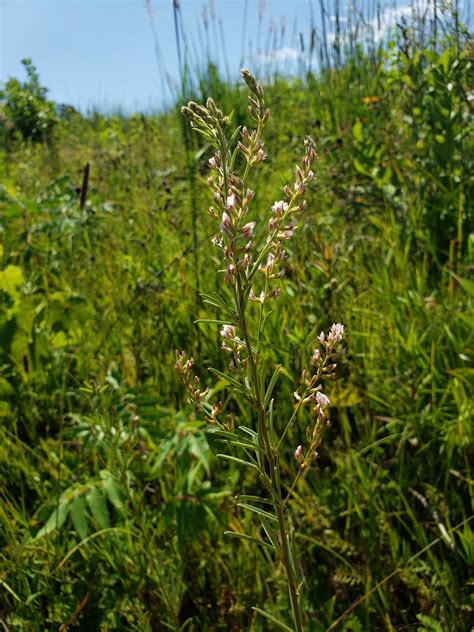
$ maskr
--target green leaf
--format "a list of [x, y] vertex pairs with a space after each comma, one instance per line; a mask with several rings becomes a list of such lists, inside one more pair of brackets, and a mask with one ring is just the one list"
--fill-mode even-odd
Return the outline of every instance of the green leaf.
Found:
[[33, 541], [37, 540], [42, 537], [52, 532], [53, 530], [58, 529], [63, 525], [65, 521], [70, 508], [70, 504], [69, 501], [61, 501], [58, 506], [53, 512], [41, 529], [37, 533], [33, 539]]
[[260, 508], [246, 503], [242, 503], [238, 502], [237, 506], [241, 507], [250, 511], [264, 517], [265, 518], [272, 521], [277, 522], [277, 520], [276, 516]]
[[210, 476], [209, 457], [209, 445], [203, 433], [197, 436], [190, 433], [189, 437], [190, 451], [204, 467], [208, 476]]
[[87, 507], [83, 497], [77, 494], [73, 499], [70, 505], [70, 512], [73, 525], [76, 531], [83, 541], [87, 536], [89, 531], [87, 519]]
[[102, 529], [109, 528], [110, 522], [109, 514], [105, 497], [102, 491], [95, 484], [86, 495], [86, 499], [89, 505], [92, 515], [98, 526]]
[[230, 324], [229, 321], [223, 320], [215, 319], [201, 318], [203, 319], [198, 319], [193, 322], [196, 324], [219, 324], [226, 325]]
[[6, 398], [8, 398], [15, 394], [15, 391], [13, 387], [5, 378], [1, 377], [0, 378], [0, 400], [2, 400]]
[[274, 617], [274, 616], [267, 612], [257, 607], [252, 607], [253, 611], [254, 610], [263, 616], [268, 619], [277, 626], [284, 630], [288, 632], [294, 632], [294, 629], [289, 627], [289, 626]]
[[362, 143], [364, 139], [363, 131], [363, 127], [361, 122], [359, 119], [354, 125], [352, 130], [354, 139], [359, 143]]
[[225, 531], [223, 535], [229, 535], [233, 537], [251, 542], [258, 545], [269, 549], [273, 551], [275, 550], [273, 546], [261, 540], [255, 538], [246, 534], [230, 531]]
[[354, 161], [354, 166], [357, 171], [363, 175], [370, 177], [371, 177], [371, 173], [370, 169], [366, 168], [359, 159], [355, 158]]
[[114, 507], [119, 513], [124, 514], [125, 510], [124, 504], [121, 498], [120, 491], [119, 487], [114, 480], [112, 474], [106, 470], [102, 470], [100, 473], [103, 482], [102, 486], [107, 496]]
[[248, 396], [249, 394], [243, 385], [236, 380], [214, 368], [209, 368], [209, 371], [222, 379], [232, 386], [239, 392]]
[[273, 546], [276, 551], [280, 551], [280, 546], [277, 534], [276, 533], [266, 518], [260, 515], [259, 518], [263, 528], [269, 540]]
[[203, 294], [199, 295], [202, 297], [204, 303], [210, 304], [216, 307], [222, 308], [233, 316], [234, 316], [234, 311], [218, 293], [216, 291], [211, 295]]
[[17, 266], [13, 265], [9, 265], [6, 269], [0, 272], [0, 288], [15, 298], [18, 294], [18, 288], [24, 283], [24, 279], [22, 270]]
[[247, 501], [260, 502], [264, 504], [273, 505], [272, 501], [266, 498], [263, 498], [259, 496], [251, 495], [240, 495], [236, 498], [239, 502], [242, 500]]
[[281, 365], [277, 365], [268, 386], [265, 394], [264, 403], [265, 408], [267, 407], [270, 401], [272, 393], [278, 379], [281, 369]]
[[456, 273], [451, 272], [452, 276], [456, 279], [461, 286], [470, 297], [474, 297], [474, 282], [470, 280], [462, 278], [455, 274]]
[[445, 628], [436, 620], [421, 613], [416, 615], [418, 620], [424, 625], [423, 630], [429, 630], [433, 632], [445, 632]]
[[260, 471], [257, 465], [234, 456], [222, 454], [217, 454], [216, 456], [217, 458], [221, 458], [235, 462], [245, 466], [251, 467], [255, 470]]

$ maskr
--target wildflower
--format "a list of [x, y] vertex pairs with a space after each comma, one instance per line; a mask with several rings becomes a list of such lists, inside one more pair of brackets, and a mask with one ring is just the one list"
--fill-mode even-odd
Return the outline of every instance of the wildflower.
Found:
[[294, 453], [294, 456], [297, 462], [301, 464], [304, 459], [304, 456], [303, 449], [302, 445], [298, 445]]
[[312, 364], [315, 365], [317, 364], [320, 358], [320, 351], [317, 349], [316, 348], [311, 359]]
[[209, 160], [209, 164], [210, 168], [216, 169], [217, 167], [217, 163], [215, 157], [211, 157]]
[[229, 211], [233, 211], [235, 208], [235, 203], [236, 201], [235, 194], [231, 193], [227, 198], [226, 204], [227, 208]]
[[325, 334], [323, 330], [318, 337], [318, 341], [322, 344], [323, 344], [325, 339]]
[[251, 237], [253, 233], [256, 222], [250, 222], [246, 224], [245, 224], [242, 229], [242, 234], [246, 237]]
[[289, 240], [293, 235], [294, 234], [294, 230], [292, 229], [289, 229], [282, 231], [277, 234], [277, 238], [280, 239]]
[[272, 207], [272, 211], [278, 216], [282, 216], [284, 212], [286, 212], [288, 208], [288, 203], [285, 202], [280, 200], [281, 201], [275, 201], [275, 202]]
[[297, 182], [302, 182], [304, 179], [304, 175], [302, 169], [298, 166], [297, 166], [295, 171]]
[[227, 339], [230, 339], [235, 337], [235, 327], [231, 325], [227, 324], [224, 324], [220, 331], [221, 336]]
[[316, 400], [320, 408], [323, 409], [327, 408], [330, 402], [329, 398], [323, 393], [319, 391], [315, 393], [315, 396]]
[[236, 271], [236, 267], [234, 264], [230, 264], [226, 269], [226, 273], [224, 279], [226, 283], [231, 284], [234, 282]]
[[344, 325], [340, 324], [333, 324], [328, 335], [328, 343], [333, 345], [341, 341], [343, 337], [344, 333]]
[[230, 235], [232, 230], [232, 223], [230, 218], [225, 210], [222, 216], [222, 220], [220, 226], [221, 231], [225, 234]]

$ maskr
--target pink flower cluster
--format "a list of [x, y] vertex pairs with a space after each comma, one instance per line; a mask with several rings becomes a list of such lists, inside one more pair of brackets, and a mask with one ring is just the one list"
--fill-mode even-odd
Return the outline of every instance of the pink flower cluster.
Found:
[[311, 375], [307, 370], [303, 371], [302, 378], [305, 388], [302, 396], [297, 390], [294, 394], [298, 407], [310, 402], [312, 406], [312, 411], [316, 418], [313, 427], [309, 426], [306, 429], [306, 438], [308, 446], [305, 457], [303, 448], [300, 444], [295, 451], [295, 458], [302, 468], [306, 468], [312, 459], [317, 458], [317, 450], [321, 443], [324, 433], [329, 425], [328, 410], [331, 402], [328, 396], [322, 392], [321, 379], [325, 378], [330, 380], [335, 378], [336, 365], [334, 361], [336, 357], [335, 348], [344, 337], [345, 329], [342, 324], [333, 324], [327, 335], [322, 331], [317, 338], [321, 348], [315, 349], [311, 358], [311, 365], [317, 371]]

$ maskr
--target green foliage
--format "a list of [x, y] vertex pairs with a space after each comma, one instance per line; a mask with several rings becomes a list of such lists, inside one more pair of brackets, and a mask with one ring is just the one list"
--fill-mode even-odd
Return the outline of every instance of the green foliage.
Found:
[[[180, 121], [174, 112], [157, 117], [70, 116], [57, 123], [52, 144], [14, 143], [0, 193], [0, 415], [0, 619], [13, 630], [56, 629], [65, 624], [85, 630], [273, 630], [277, 624], [251, 611], [254, 606], [284, 622], [290, 609], [281, 570], [266, 547], [255, 547], [241, 535], [261, 541], [265, 530], [239, 508], [229, 491], [238, 489], [243, 503], [254, 507], [263, 490], [254, 470], [215, 456], [229, 448], [237, 459], [250, 434], [221, 438], [196, 419], [173, 370], [175, 347], [191, 350], [202, 380], [218, 399], [226, 384], [205, 370], [212, 365], [225, 376], [224, 361], [217, 344], [219, 323], [201, 324], [197, 338], [194, 320], [222, 318], [222, 305], [216, 304], [215, 253], [207, 244], [215, 231], [206, 212], [207, 145], [192, 138], [187, 162]], [[265, 90], [272, 114], [253, 221], [265, 217], [278, 189], [293, 176], [286, 165], [296, 163], [305, 132], [315, 135], [320, 156], [307, 210], [301, 214], [276, 313], [268, 321], [264, 336], [269, 365], [281, 358], [284, 367], [272, 392], [276, 428], [292, 411], [294, 385], [312, 351], [313, 338], [336, 319], [348, 325], [348, 353], [339, 380], [330, 392], [332, 425], [316, 471], [298, 484], [291, 505], [297, 558], [307, 583], [302, 592], [311, 630], [427, 629], [469, 630], [473, 609], [472, 459], [474, 382], [473, 205], [472, 60], [467, 49], [439, 45], [408, 56], [392, 50], [390, 59], [376, 66], [362, 55], [337, 70], [303, 81], [277, 81]], [[252, 413], [237, 393], [226, 405], [230, 424], [252, 428]], [[199, 267], [194, 266], [188, 182], [189, 164], [194, 175]], [[229, 87], [230, 109], [235, 108], [236, 123], [246, 122], [244, 95]], [[303, 442], [308, 419], [303, 416], [288, 433], [292, 446]], [[91, 163], [89, 187], [83, 209], [79, 197], [85, 163]], [[295, 468], [292, 449], [280, 457], [284, 482]], [[203, 305], [196, 297], [196, 276], [210, 301]]]
[[24, 140], [39, 142], [49, 141], [56, 122], [55, 104], [46, 99], [47, 89], [40, 84], [38, 72], [30, 59], [23, 59], [22, 63], [26, 72], [27, 80], [22, 82], [15, 78], [9, 78], [0, 92], [0, 122], [7, 133], [18, 134]]

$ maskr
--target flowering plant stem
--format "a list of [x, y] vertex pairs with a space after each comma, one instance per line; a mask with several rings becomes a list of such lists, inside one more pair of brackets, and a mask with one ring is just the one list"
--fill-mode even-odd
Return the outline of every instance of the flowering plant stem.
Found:
[[[228, 139], [225, 131], [231, 119], [222, 115], [211, 98], [204, 107], [192, 102], [182, 109], [193, 127], [203, 135], [216, 151], [208, 163], [214, 175], [207, 180], [217, 208], [210, 206], [209, 213], [216, 219], [220, 219], [220, 235], [213, 239], [213, 244], [222, 251], [225, 264], [224, 281], [229, 290], [203, 296], [204, 301], [225, 312], [226, 320], [204, 320], [199, 322], [221, 323], [222, 348], [231, 356], [228, 375], [211, 368], [220, 378], [225, 380], [234, 396], [243, 397], [251, 407], [256, 417], [255, 429], [242, 426], [235, 428], [224, 414], [230, 399], [211, 405], [209, 388], [201, 390], [199, 378], [192, 372], [193, 360], [184, 353], [177, 353], [176, 367], [197, 410], [202, 411], [220, 440], [244, 451], [244, 459], [227, 454], [217, 455], [252, 469], [257, 472], [267, 496], [239, 496], [237, 505], [256, 514], [265, 537], [259, 539], [250, 535], [237, 532], [225, 532], [272, 550], [283, 566], [286, 575], [295, 631], [302, 632], [304, 627], [300, 601], [301, 580], [296, 565], [291, 520], [285, 515], [292, 493], [301, 477], [317, 457], [317, 451], [329, 423], [326, 411], [330, 400], [322, 391], [321, 380], [335, 378], [336, 349], [343, 336], [344, 326], [334, 324], [326, 337], [322, 331], [310, 362], [314, 370], [304, 370], [301, 377], [302, 393], [295, 391], [296, 404], [280, 435], [274, 425], [274, 400], [272, 396], [281, 367], [277, 365], [268, 381], [266, 360], [262, 351], [264, 329], [270, 313], [267, 304], [281, 293], [275, 285], [284, 273], [283, 265], [287, 257], [282, 243], [291, 238], [296, 228], [295, 216], [306, 207], [301, 198], [314, 176], [311, 167], [316, 157], [312, 139], [306, 139], [306, 151], [300, 166], [295, 167], [295, 184], [283, 187], [286, 199], [275, 202], [261, 241], [252, 242], [256, 221], [245, 222], [255, 193], [246, 186], [251, 169], [265, 159], [262, 135], [269, 113], [264, 104], [262, 88], [248, 70], [241, 73], [250, 91], [249, 112], [257, 127], [253, 131], [237, 128]], [[286, 439], [304, 405], [309, 403], [315, 418], [306, 428], [307, 448], [299, 444], [294, 453], [299, 469], [284, 498], [282, 492], [280, 456]], [[261, 608], [254, 609], [282, 629], [292, 629]], [[250, 302], [259, 304], [257, 318], [252, 318]], [[239, 177], [236, 163], [240, 163], [243, 174]]]

